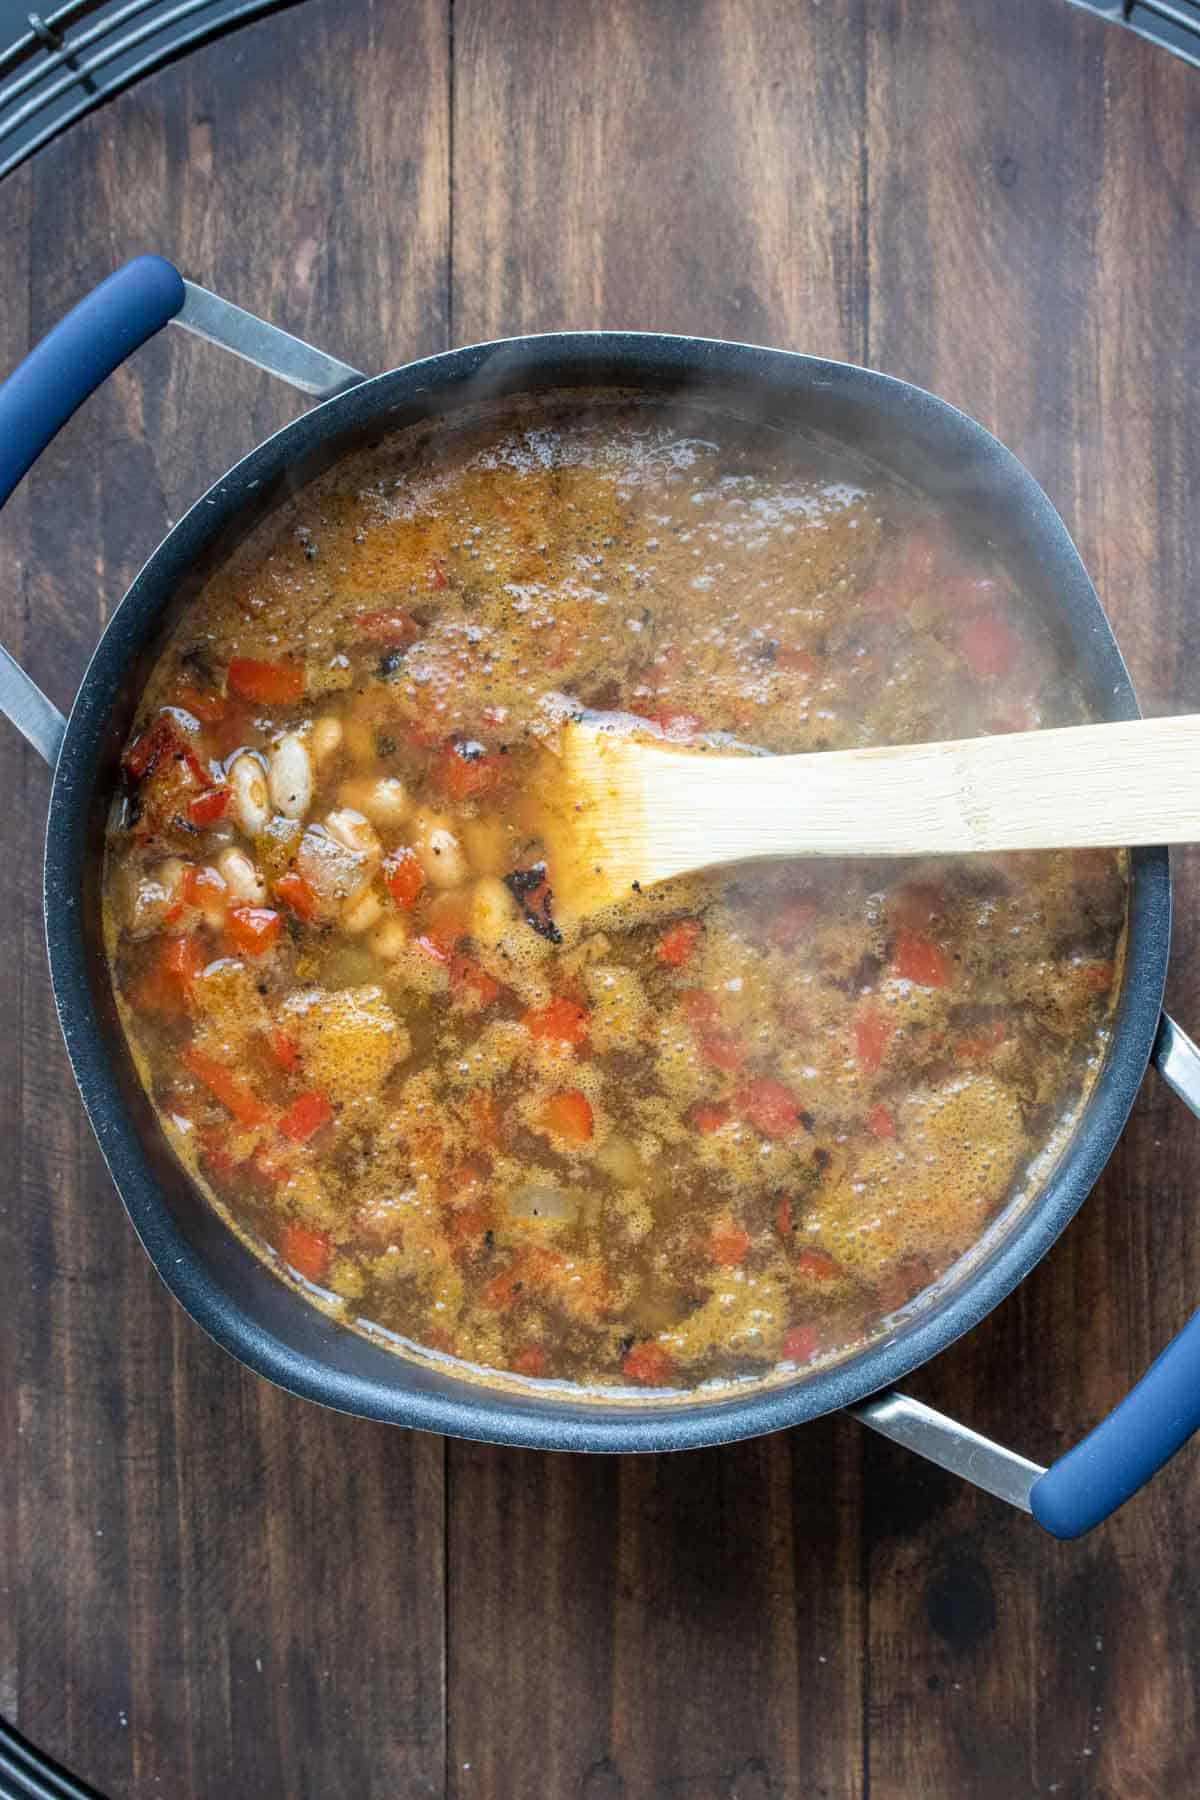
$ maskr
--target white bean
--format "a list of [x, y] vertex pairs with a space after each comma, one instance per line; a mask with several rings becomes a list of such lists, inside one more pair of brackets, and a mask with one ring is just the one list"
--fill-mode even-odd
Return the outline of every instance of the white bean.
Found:
[[494, 876], [484, 876], [475, 883], [472, 891], [471, 908], [472, 935], [480, 946], [491, 949], [500, 944], [516, 918], [516, 906], [511, 894], [502, 881]]
[[376, 955], [388, 961], [394, 961], [403, 955], [410, 941], [410, 931], [406, 922], [399, 917], [391, 916], [383, 920], [372, 932], [369, 945]]
[[244, 752], [236, 758], [229, 772], [229, 782], [233, 796], [235, 816], [242, 831], [249, 837], [256, 837], [265, 829], [270, 817], [270, 805], [267, 781], [259, 758], [248, 752]]
[[230, 847], [221, 853], [217, 860], [217, 867], [233, 899], [237, 902], [251, 904], [262, 904], [266, 898], [266, 887], [253, 862], [244, 852], [235, 847]]
[[432, 885], [446, 890], [459, 886], [469, 876], [469, 865], [459, 839], [451, 827], [448, 817], [422, 809], [414, 816], [413, 846]]
[[269, 786], [270, 800], [276, 811], [293, 820], [304, 819], [311, 805], [313, 793], [313, 773], [311, 756], [307, 745], [301, 736], [294, 732], [285, 734], [272, 749], [269, 761]]
[[327, 715], [317, 720], [313, 728], [311, 740], [312, 755], [319, 768], [342, 746], [343, 730], [340, 720], [335, 715]]
[[338, 794], [343, 804], [362, 813], [368, 820], [381, 827], [395, 827], [406, 819], [410, 810], [410, 799], [403, 782], [397, 777], [368, 778], [364, 777], [344, 782]]
[[343, 927], [352, 934], [362, 933], [377, 924], [383, 913], [383, 903], [373, 889], [368, 887], [342, 910], [341, 920]]

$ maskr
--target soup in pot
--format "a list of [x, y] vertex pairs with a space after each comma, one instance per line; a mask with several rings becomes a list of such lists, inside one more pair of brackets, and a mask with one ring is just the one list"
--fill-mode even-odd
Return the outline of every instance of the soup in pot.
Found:
[[540, 842], [535, 795], [552, 776], [561, 721], [583, 707], [628, 712], [671, 741], [720, 730], [773, 751], [815, 751], [1079, 723], [1091, 716], [1052, 638], [991, 553], [920, 495], [835, 449], [707, 413], [574, 399], [399, 437], [342, 465], [289, 503], [187, 609], [149, 676], [110, 820], [105, 873], [106, 936], [120, 1013], [141, 1078], [177, 1156], [246, 1239], [346, 1322], [497, 1374], [644, 1392], [793, 1371], [867, 1344], [972, 1246], [1004, 1207], [1034, 1190], [1070, 1130], [1107, 1049], [1123, 941], [1127, 871], [1116, 851], [755, 865], [637, 895], [592, 922], [575, 919]]

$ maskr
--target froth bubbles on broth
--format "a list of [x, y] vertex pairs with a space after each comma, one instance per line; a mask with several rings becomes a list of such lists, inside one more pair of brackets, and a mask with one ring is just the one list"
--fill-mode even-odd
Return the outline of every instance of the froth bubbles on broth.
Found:
[[721, 729], [776, 751], [832, 749], [1064, 724], [1089, 716], [1045, 630], [984, 547], [962, 540], [930, 504], [825, 447], [751, 432], [727, 418], [581, 403], [392, 441], [308, 488], [192, 604], [154, 668], [129, 746], [106, 849], [106, 934], [123, 1020], [142, 1077], [175, 1150], [235, 1226], [344, 1314], [491, 1370], [642, 1390], [806, 1365], [867, 1341], [973, 1242], [1076, 1113], [1108, 1040], [1127, 889], [1121, 857], [1103, 852], [753, 867], [644, 896], [593, 925], [573, 923], [544, 857], [530, 796], [547, 778], [560, 720], [572, 705], [632, 711], [676, 738]]

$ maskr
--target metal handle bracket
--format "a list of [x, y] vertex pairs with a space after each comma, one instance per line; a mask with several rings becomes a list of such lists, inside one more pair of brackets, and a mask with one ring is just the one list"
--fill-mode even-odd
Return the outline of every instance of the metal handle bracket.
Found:
[[325, 353], [191, 281], [184, 280], [185, 300], [171, 322], [226, 350], [319, 400], [329, 399], [362, 383], [367, 377], [359, 370]]
[[[1128, 1395], [1077, 1444], [1047, 1470], [917, 1401], [895, 1392], [880, 1394], [847, 1409], [870, 1428], [1035, 1517], [1053, 1536], [1075, 1538], [1105, 1519], [1143, 1486], [1200, 1427], [1200, 1317], [1198, 1313], [1168, 1346]], [[1153, 1064], [1172, 1091], [1200, 1118], [1200, 1050], [1166, 1013], [1162, 1014], [1152, 1056]]]

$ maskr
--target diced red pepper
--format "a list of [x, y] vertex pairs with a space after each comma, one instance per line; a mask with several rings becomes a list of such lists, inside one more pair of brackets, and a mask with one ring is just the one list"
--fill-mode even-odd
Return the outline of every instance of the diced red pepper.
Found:
[[237, 947], [248, 954], [262, 955], [277, 941], [282, 929], [282, 919], [279, 913], [271, 909], [251, 906], [240, 906], [230, 910], [227, 920], [227, 929]]
[[550, 1130], [570, 1143], [581, 1143], [589, 1141], [593, 1134], [594, 1123], [592, 1107], [580, 1089], [569, 1089], [550, 1095], [542, 1110], [541, 1122]]
[[427, 572], [427, 578], [430, 587], [435, 590], [440, 590], [445, 588], [447, 584], [447, 576], [443, 565], [439, 558], [431, 558]]
[[932, 1276], [931, 1268], [922, 1257], [910, 1256], [900, 1260], [892, 1271], [876, 1284], [877, 1300], [880, 1312], [886, 1314], [896, 1311], [930, 1283]]
[[297, 1041], [287, 1032], [276, 1027], [267, 1033], [267, 1043], [271, 1056], [277, 1065], [286, 1072], [291, 1073], [298, 1068], [300, 1060], [300, 1050]]
[[874, 1106], [867, 1116], [867, 1128], [877, 1139], [884, 1140], [894, 1139], [897, 1134], [896, 1122], [890, 1109], [881, 1102]]
[[242, 1175], [269, 1198], [273, 1198], [277, 1190], [291, 1178], [291, 1167], [265, 1145], [259, 1145], [242, 1168]]
[[817, 907], [810, 902], [794, 901], [784, 905], [773, 916], [767, 929], [767, 937], [771, 944], [777, 948], [790, 949], [799, 941], [808, 935], [817, 916]]
[[690, 1111], [690, 1122], [701, 1135], [711, 1135], [729, 1121], [731, 1116], [730, 1109], [724, 1106], [697, 1105]]
[[297, 871], [289, 871], [275, 882], [275, 892], [300, 919], [307, 921], [312, 919], [317, 909], [317, 896], [309, 881]]
[[1112, 987], [1115, 971], [1112, 961], [1097, 961], [1088, 965], [1085, 971], [1085, 986], [1090, 993], [1096, 994], [1107, 993]]
[[889, 897], [887, 902], [889, 914], [896, 925], [917, 932], [927, 931], [935, 919], [944, 914], [946, 903], [942, 889], [929, 884], [909, 884], [895, 890]]
[[332, 1241], [325, 1233], [294, 1222], [284, 1225], [278, 1248], [283, 1261], [310, 1282], [321, 1283], [327, 1275]]
[[175, 752], [175, 759], [181, 769], [185, 784], [189, 784], [203, 790], [207, 790], [213, 785], [209, 774], [189, 747], [185, 746]]
[[261, 704], [283, 706], [293, 704], [302, 698], [305, 690], [304, 666], [290, 662], [270, 662], [249, 658], [234, 658], [229, 663], [227, 673], [228, 687], [238, 695]]
[[396, 649], [410, 645], [421, 635], [421, 628], [406, 611], [396, 608], [358, 611], [355, 622], [358, 635], [385, 648]]
[[544, 1345], [532, 1341], [516, 1353], [512, 1360], [512, 1368], [513, 1372], [532, 1378], [544, 1377], [549, 1373], [550, 1361], [548, 1353]]
[[812, 677], [820, 673], [821, 663], [817, 657], [800, 648], [779, 647], [774, 658], [774, 666], [779, 669]]
[[515, 1304], [525, 1286], [523, 1271], [519, 1264], [514, 1264], [491, 1279], [483, 1289], [481, 1299], [486, 1306], [497, 1311], [506, 1311]]
[[923, 987], [938, 988], [946, 984], [949, 973], [948, 959], [942, 947], [928, 937], [907, 927], [901, 927], [897, 933], [893, 957], [893, 970], [897, 977]]
[[1005, 1040], [1007, 1035], [1006, 1026], [1000, 1021], [995, 1021], [976, 1037], [959, 1039], [954, 1046], [954, 1054], [959, 1061], [970, 1063], [985, 1062]]
[[401, 847], [386, 859], [383, 865], [384, 879], [392, 898], [398, 907], [407, 910], [415, 905], [425, 887], [426, 879], [424, 868], [415, 851], [408, 847]]
[[664, 1386], [669, 1383], [675, 1371], [674, 1361], [664, 1347], [652, 1340], [634, 1345], [625, 1356], [622, 1367], [625, 1378], [646, 1386]]
[[777, 1200], [775, 1212], [775, 1222], [778, 1235], [786, 1241], [790, 1241], [793, 1227], [792, 1208], [790, 1196], [782, 1193]]
[[745, 1053], [735, 1034], [719, 1022], [717, 1003], [713, 996], [699, 989], [688, 989], [681, 992], [680, 1001], [687, 1020], [695, 1034], [701, 1055], [707, 1064], [728, 1071], [740, 1070], [745, 1060]]
[[176, 727], [169, 717], [160, 713], [153, 724], [137, 737], [124, 755], [124, 766], [133, 779], [140, 780], [149, 774], [162, 757], [182, 748], [182, 740]]
[[750, 1240], [746, 1230], [735, 1224], [715, 1228], [710, 1239], [711, 1258], [718, 1266], [731, 1267], [741, 1265], [748, 1251]]
[[963, 632], [961, 640], [962, 653], [973, 673], [980, 678], [991, 678], [1004, 675], [1012, 669], [1020, 652], [1021, 642], [1013, 628], [1001, 617], [992, 613], [981, 613], [970, 621]]
[[799, 1120], [799, 1109], [794, 1096], [782, 1083], [772, 1077], [759, 1077], [752, 1080], [738, 1097], [739, 1112], [759, 1131], [772, 1139], [782, 1138], [794, 1130]]
[[321, 1128], [334, 1118], [334, 1109], [325, 1095], [314, 1090], [300, 1096], [279, 1119], [279, 1130], [285, 1136], [296, 1143], [305, 1143]]
[[685, 741], [698, 734], [704, 729], [698, 716], [687, 712], [674, 710], [651, 712], [634, 708], [648, 723], [657, 726], [664, 735], [673, 741]]
[[189, 1071], [208, 1088], [211, 1092], [243, 1126], [252, 1129], [268, 1124], [271, 1116], [269, 1109], [248, 1086], [221, 1062], [201, 1051], [193, 1044], [183, 1050], [182, 1059]]
[[577, 1047], [586, 1041], [589, 1030], [589, 1020], [585, 1009], [566, 997], [556, 996], [543, 1008], [527, 1012], [521, 1021], [534, 1039], [547, 1042], [555, 1041]]
[[796, 1363], [807, 1363], [811, 1360], [818, 1346], [819, 1340], [817, 1332], [812, 1326], [799, 1325], [788, 1328], [783, 1335], [782, 1346], [782, 1355], [784, 1360]]
[[216, 823], [224, 818], [230, 806], [232, 797], [231, 792], [227, 787], [214, 787], [189, 802], [188, 813], [190, 821], [199, 827], [204, 828]]
[[465, 956], [455, 955], [452, 960], [450, 974], [451, 987], [470, 997], [475, 1004], [476, 1010], [482, 1010], [494, 1002], [502, 992], [501, 984], [479, 965]]
[[443, 903], [437, 912], [429, 921], [423, 934], [416, 939], [416, 947], [436, 962], [449, 964], [459, 941], [467, 935], [467, 921], [464, 913], [456, 903]]
[[701, 920], [688, 918], [677, 922], [668, 929], [658, 943], [656, 953], [659, 960], [670, 966], [679, 967], [688, 962], [699, 942], [703, 932]]
[[675, 645], [665, 647], [652, 662], [637, 672], [634, 683], [635, 687], [656, 692], [668, 684], [672, 676], [676, 673], [683, 656], [682, 647]]
[[165, 977], [177, 985], [182, 993], [189, 994], [194, 980], [209, 959], [197, 938], [189, 936], [170, 938], [164, 946], [161, 965]]
[[226, 712], [226, 702], [220, 694], [213, 690], [204, 690], [187, 683], [180, 683], [173, 690], [170, 704], [190, 714], [202, 725], [214, 725], [220, 723]]
[[214, 1185], [223, 1190], [228, 1190], [234, 1187], [238, 1177], [238, 1166], [231, 1153], [217, 1145], [209, 1144], [200, 1153], [200, 1163], [202, 1172]]
[[815, 1246], [809, 1246], [800, 1250], [792, 1265], [795, 1272], [806, 1279], [814, 1281], [822, 1281], [841, 1278], [844, 1272], [840, 1264], [827, 1252]]
[[472, 1127], [480, 1143], [494, 1147], [500, 1143], [502, 1135], [502, 1122], [495, 1102], [487, 1095], [477, 1094], [472, 1097], [469, 1109]]
[[480, 1241], [490, 1225], [488, 1209], [481, 1203], [473, 1203], [468, 1205], [455, 1207], [449, 1210], [446, 1217], [446, 1229], [453, 1242], [460, 1245]]
[[493, 788], [501, 776], [503, 759], [474, 740], [455, 738], [447, 743], [435, 771], [438, 782], [450, 799], [460, 802], [477, 796]]
[[895, 1028], [893, 1023], [876, 1010], [866, 1011], [855, 1023], [854, 1034], [856, 1060], [861, 1071], [868, 1074], [877, 1072], [883, 1061]]

